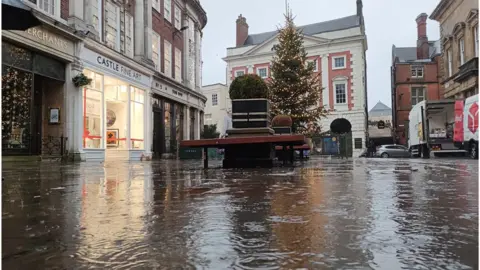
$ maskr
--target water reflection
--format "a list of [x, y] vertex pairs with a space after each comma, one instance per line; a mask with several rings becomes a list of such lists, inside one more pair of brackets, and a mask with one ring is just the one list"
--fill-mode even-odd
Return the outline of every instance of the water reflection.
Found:
[[21, 170], [5, 163], [2, 195], [3, 265], [6, 269], [92, 269], [195, 269], [293, 269], [297, 268], [320, 269], [437, 269], [478, 268], [478, 164], [467, 160], [456, 161], [392, 160], [328, 160], [312, 159], [300, 167], [269, 170], [200, 170], [200, 162], [184, 162], [169, 160], [160, 162], [51, 165], [26, 164]]

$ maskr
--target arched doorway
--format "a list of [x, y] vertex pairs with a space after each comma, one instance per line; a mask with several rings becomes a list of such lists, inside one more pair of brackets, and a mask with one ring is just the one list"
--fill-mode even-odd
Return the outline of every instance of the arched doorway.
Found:
[[353, 157], [352, 134], [352, 130], [351, 132], [352, 126], [350, 121], [344, 118], [338, 118], [333, 120], [330, 125], [330, 129], [331, 133], [337, 135], [338, 141], [339, 155], [349, 157]]

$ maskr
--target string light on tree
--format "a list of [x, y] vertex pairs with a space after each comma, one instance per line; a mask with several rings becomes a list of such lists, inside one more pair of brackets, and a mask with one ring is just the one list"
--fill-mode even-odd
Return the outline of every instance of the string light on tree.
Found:
[[287, 9], [285, 26], [279, 30], [278, 40], [279, 44], [274, 47], [275, 54], [271, 66], [272, 74], [272, 78], [269, 84], [269, 98], [271, 102], [274, 115], [283, 114], [291, 116], [293, 121], [293, 130], [298, 133], [302, 133], [307, 135], [311, 135], [320, 131], [318, 123], [321, 118], [325, 116], [327, 112], [319, 103], [322, 91], [319, 75], [315, 73], [313, 65], [307, 65], [307, 54], [303, 45], [303, 35], [301, 31], [295, 27], [293, 16], [286, 3]]

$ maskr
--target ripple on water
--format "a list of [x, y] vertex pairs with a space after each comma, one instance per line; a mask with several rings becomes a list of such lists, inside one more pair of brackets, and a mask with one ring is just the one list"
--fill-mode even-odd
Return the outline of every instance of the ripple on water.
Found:
[[287, 215], [285, 216], [270, 216], [270, 217], [266, 219], [271, 222], [278, 223], [293, 223], [291, 224], [300, 223], [308, 223], [310, 220], [302, 216], [293, 216]]

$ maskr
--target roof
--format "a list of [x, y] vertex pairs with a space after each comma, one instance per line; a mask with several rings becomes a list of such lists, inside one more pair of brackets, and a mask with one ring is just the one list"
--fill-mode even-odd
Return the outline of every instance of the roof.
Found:
[[[400, 62], [409, 62], [419, 60], [423, 60], [421, 59], [417, 59], [417, 47], [395, 47], [395, 44], [392, 49], [393, 59], [398, 58], [399, 63]], [[429, 57], [432, 58], [437, 54], [441, 53], [440, 45], [440, 41], [438, 40], [436, 41], [429, 41]]]
[[[298, 27], [298, 29], [302, 30], [304, 35], [313, 35], [328, 32], [343, 30], [351, 28], [360, 26], [360, 17], [355, 15], [345, 17], [328, 21], [321, 22]], [[255, 45], [263, 43], [277, 34], [279, 30], [256, 34], [250, 35], [249, 34], [243, 45]]]
[[392, 113], [392, 109], [380, 101], [378, 101], [378, 102], [369, 112], [369, 116], [382, 116], [391, 115]]

